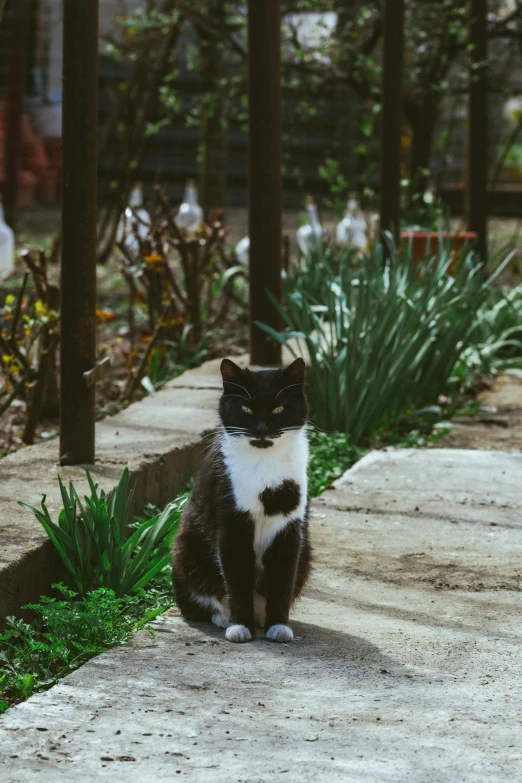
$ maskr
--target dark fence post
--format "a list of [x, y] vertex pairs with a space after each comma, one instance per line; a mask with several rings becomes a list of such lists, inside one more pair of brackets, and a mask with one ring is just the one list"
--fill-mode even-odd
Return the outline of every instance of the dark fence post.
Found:
[[94, 463], [95, 450], [95, 387], [86, 385], [83, 373], [93, 369], [96, 359], [96, 247], [97, 179], [98, 90], [98, 1], [63, 0], [63, 178], [62, 225], [61, 312], [60, 464]]
[[478, 233], [477, 250], [484, 261], [487, 257], [487, 233], [488, 199], [487, 183], [488, 177], [488, 127], [487, 104], [487, 0], [470, 0], [469, 7], [470, 12], [469, 39], [471, 46], [471, 62], [467, 151], [468, 149], [466, 188], [466, 209], [468, 230]]
[[275, 329], [281, 328], [279, 314], [265, 292], [270, 291], [277, 301], [281, 300], [282, 214], [281, 133], [281, 105], [280, 0], [248, 0], [249, 152], [250, 321], [250, 362], [263, 366], [277, 365], [281, 363], [281, 345], [270, 339], [254, 323], [261, 320]]
[[22, 149], [22, 136], [21, 123], [24, 107], [25, 83], [27, 71], [27, 45], [30, 5], [29, 0], [17, 0], [8, 7], [9, 15], [6, 19], [10, 34], [8, 76], [8, 82], [6, 94], [5, 129], [5, 171], [4, 202], [6, 222], [14, 229], [16, 221], [16, 209], [18, 196]]
[[388, 231], [392, 233], [398, 246], [400, 239], [400, 174], [403, 85], [404, 14], [404, 0], [384, 0], [383, 33], [382, 92], [380, 188], [380, 229], [385, 259], [389, 256], [389, 249], [383, 238], [383, 232]]

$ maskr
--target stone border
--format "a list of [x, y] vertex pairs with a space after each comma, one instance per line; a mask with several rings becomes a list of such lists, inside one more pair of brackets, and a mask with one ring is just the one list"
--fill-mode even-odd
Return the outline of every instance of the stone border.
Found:
[[[96, 439], [96, 463], [88, 468], [105, 490], [110, 490], [118, 480], [125, 466], [129, 468], [135, 492], [134, 505], [137, 511], [149, 502], [161, 507], [182, 491], [197, 469], [205, 449], [204, 434], [210, 434], [217, 423], [216, 406], [221, 387], [219, 371], [220, 360], [211, 360], [195, 370], [185, 372], [156, 394], [133, 404], [113, 417], [107, 418], [97, 424]], [[51, 584], [64, 577], [59, 559], [38, 522], [16, 502], [20, 499], [39, 508], [42, 494], [46, 494], [49, 511], [55, 516], [62, 506], [57, 478], [59, 473], [63, 481], [73, 480], [80, 494], [88, 489], [83, 467], [58, 467], [57, 462], [58, 443], [53, 441], [20, 450], [0, 460], [0, 625], [8, 615], [16, 614], [24, 604], [38, 600], [41, 595], [49, 592]], [[235, 359], [240, 364], [247, 364], [247, 356]]]

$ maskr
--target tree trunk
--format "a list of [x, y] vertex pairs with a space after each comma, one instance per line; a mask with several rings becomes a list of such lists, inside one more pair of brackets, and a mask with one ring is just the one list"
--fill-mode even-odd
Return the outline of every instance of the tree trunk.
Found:
[[434, 134], [438, 116], [438, 105], [429, 107], [425, 105], [406, 108], [406, 117], [410, 125], [412, 135], [410, 181], [410, 198], [418, 194], [423, 194], [429, 183], [431, 175], [431, 162]]
[[[223, 90], [219, 85], [219, 79], [224, 74], [223, 51], [223, 43], [208, 33], [202, 26], [198, 31], [199, 35], [202, 80], [207, 98], [211, 96], [210, 102], [206, 101], [203, 107], [201, 121], [201, 141], [199, 151], [199, 197], [205, 216], [213, 208], [226, 206], [227, 174], [227, 134], [225, 118], [225, 96]], [[209, 16], [223, 23], [225, 8], [223, 0], [214, 0]]]

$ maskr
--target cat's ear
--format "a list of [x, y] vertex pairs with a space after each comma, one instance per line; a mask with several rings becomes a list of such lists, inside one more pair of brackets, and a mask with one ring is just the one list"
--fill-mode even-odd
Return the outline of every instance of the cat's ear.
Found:
[[245, 374], [243, 370], [231, 360], [227, 359], [223, 359], [220, 366], [223, 383], [237, 383], [239, 381], [245, 383]]
[[305, 366], [305, 361], [301, 358], [296, 358], [289, 366], [283, 370], [280, 377], [280, 381], [290, 385], [304, 384]]

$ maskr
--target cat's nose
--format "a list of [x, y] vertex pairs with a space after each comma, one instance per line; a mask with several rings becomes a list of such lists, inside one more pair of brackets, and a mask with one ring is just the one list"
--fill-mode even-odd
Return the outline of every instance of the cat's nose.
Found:
[[256, 434], [260, 436], [260, 437], [264, 436], [268, 432], [268, 428], [267, 424], [263, 421], [261, 421], [257, 423], [256, 430]]

